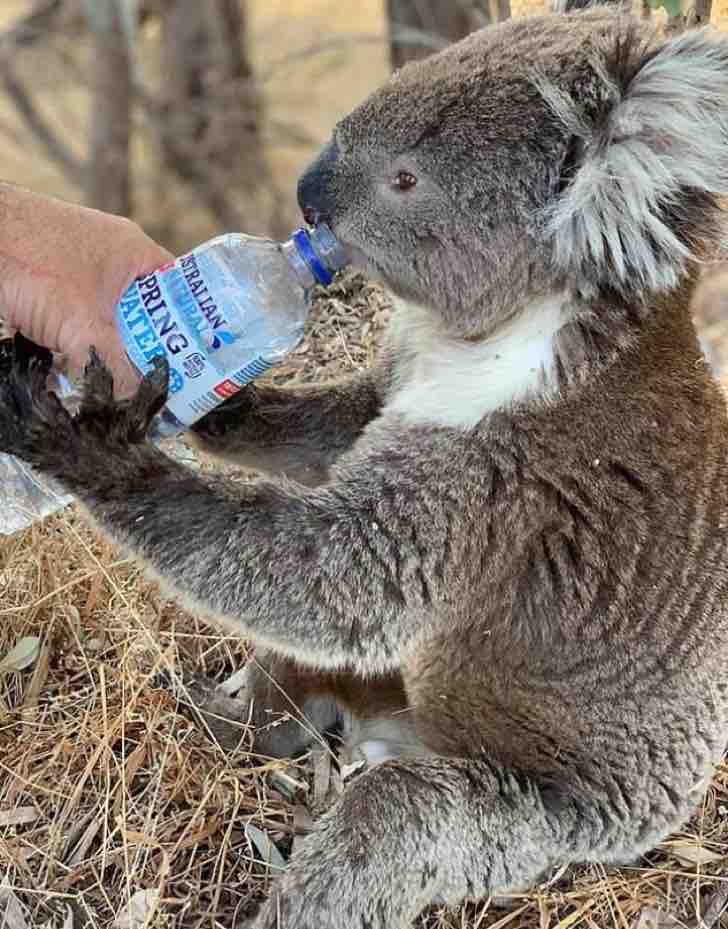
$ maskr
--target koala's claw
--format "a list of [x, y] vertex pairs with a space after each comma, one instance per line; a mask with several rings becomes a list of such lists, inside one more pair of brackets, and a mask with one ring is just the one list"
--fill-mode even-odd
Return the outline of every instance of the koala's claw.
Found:
[[165, 359], [154, 358], [152, 370], [144, 376], [134, 396], [127, 400], [118, 402], [113, 397], [113, 376], [92, 346], [89, 359], [84, 371], [83, 398], [78, 416], [79, 425], [99, 436], [113, 437], [117, 441], [128, 444], [137, 444], [143, 441], [154, 417], [163, 407], [167, 399], [169, 379], [169, 366]]
[[122, 453], [128, 446], [142, 443], [155, 416], [166, 403], [169, 374], [167, 361], [155, 359], [153, 370], [143, 378], [135, 395], [128, 400], [116, 401], [113, 396], [113, 376], [95, 350], [91, 349], [89, 360], [85, 368], [82, 399], [78, 414], [73, 416], [66, 410], [56, 395], [47, 388], [48, 367], [40, 360], [32, 359], [27, 364], [16, 351], [11, 363], [0, 370], [0, 451], [12, 454], [70, 483], [88, 483], [88, 476], [109, 467], [109, 455]]
[[168, 396], [169, 384], [169, 366], [166, 359], [155, 357], [153, 361], [153, 368], [142, 380], [136, 394], [130, 401], [130, 419], [138, 423], [142, 428], [139, 441], [145, 436], [153, 419], [165, 405]]
[[84, 388], [80, 411], [80, 416], [89, 416], [99, 412], [113, 403], [113, 377], [97, 353], [95, 347], [91, 346], [89, 355], [89, 359], [84, 369]]

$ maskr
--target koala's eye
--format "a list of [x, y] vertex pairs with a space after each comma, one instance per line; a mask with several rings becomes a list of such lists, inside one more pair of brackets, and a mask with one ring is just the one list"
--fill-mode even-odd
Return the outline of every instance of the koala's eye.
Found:
[[417, 178], [412, 173], [405, 171], [399, 171], [393, 181], [393, 187], [399, 191], [407, 191], [414, 187], [417, 183]]

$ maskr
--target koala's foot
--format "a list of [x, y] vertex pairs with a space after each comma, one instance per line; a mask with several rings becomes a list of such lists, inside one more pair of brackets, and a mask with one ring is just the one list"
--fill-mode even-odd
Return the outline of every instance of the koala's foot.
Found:
[[56, 395], [46, 388], [47, 366], [33, 359], [27, 366], [16, 356], [10, 370], [0, 381], [0, 450], [25, 460], [42, 471], [58, 478], [70, 489], [106, 486], [122, 483], [129, 478], [139, 479], [145, 477], [145, 469], [128, 451], [130, 447], [143, 443], [152, 420], [166, 402], [168, 386], [168, 366], [165, 360], [155, 359], [153, 370], [143, 378], [135, 395], [130, 400], [114, 401], [112, 375], [93, 349], [84, 374], [83, 397], [78, 414], [70, 415]]
[[227, 751], [234, 751], [246, 737], [252, 736], [252, 746], [256, 755], [274, 758], [291, 758], [299, 754], [336, 724], [338, 717], [337, 705], [333, 697], [323, 694], [313, 694], [306, 689], [300, 672], [283, 659], [262, 653], [246, 667], [241, 687], [234, 697], [214, 681], [204, 675], [193, 672], [185, 675], [179, 690], [180, 699], [202, 723], [206, 731]]
[[235, 751], [243, 742], [248, 741], [251, 730], [251, 706], [249, 700], [234, 698], [228, 695], [216, 681], [200, 673], [189, 672], [177, 683], [165, 675], [157, 677], [155, 684], [173, 692], [180, 702], [180, 707], [192, 718], [227, 752]]

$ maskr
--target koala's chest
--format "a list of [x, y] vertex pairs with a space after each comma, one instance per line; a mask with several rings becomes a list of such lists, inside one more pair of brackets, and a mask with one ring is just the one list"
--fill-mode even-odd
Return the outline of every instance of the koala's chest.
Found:
[[471, 429], [479, 424], [489, 413], [506, 408], [525, 397], [550, 390], [555, 359], [554, 338], [562, 321], [563, 308], [559, 297], [533, 305], [495, 337], [472, 341], [460, 339], [442, 330], [425, 311], [411, 306], [402, 307], [393, 324], [391, 336], [396, 361], [385, 411], [401, 417], [411, 424]]

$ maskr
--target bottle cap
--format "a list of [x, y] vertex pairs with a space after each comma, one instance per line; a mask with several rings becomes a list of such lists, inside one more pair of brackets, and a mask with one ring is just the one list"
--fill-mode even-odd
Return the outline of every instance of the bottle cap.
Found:
[[302, 228], [293, 233], [292, 239], [296, 246], [298, 253], [305, 262], [318, 283], [327, 286], [331, 283], [335, 272], [344, 267], [347, 263], [343, 250], [330, 229], [324, 224], [320, 224], [310, 231]]

